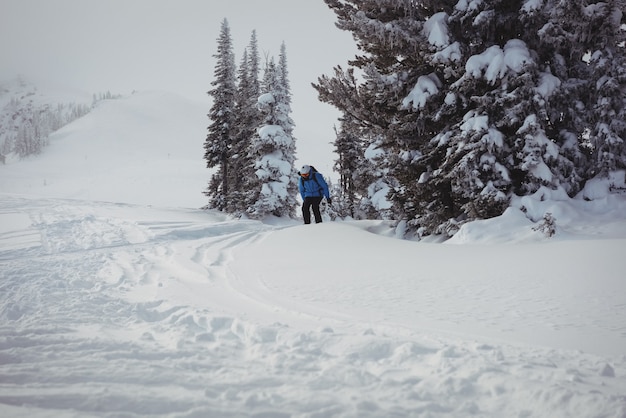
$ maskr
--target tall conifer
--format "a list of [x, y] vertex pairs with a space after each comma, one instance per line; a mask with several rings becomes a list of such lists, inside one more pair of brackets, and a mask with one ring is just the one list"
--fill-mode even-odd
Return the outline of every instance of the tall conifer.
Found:
[[236, 96], [236, 69], [231, 36], [228, 22], [225, 18], [222, 23], [218, 43], [217, 53], [213, 56], [218, 60], [214, 72], [215, 80], [210, 84], [214, 87], [207, 93], [212, 97], [213, 102], [209, 115], [211, 122], [208, 128], [208, 133], [204, 146], [205, 152], [204, 156], [208, 168], [218, 167], [217, 171], [212, 177], [205, 193], [210, 199], [208, 207], [222, 210], [226, 209], [229, 203], [229, 160], [232, 155], [232, 149], [236, 133], [234, 127], [235, 117], [234, 113]]
[[291, 110], [290, 104], [291, 100], [287, 67], [286, 50], [283, 43], [278, 66], [273, 58], [268, 62], [264, 74], [262, 90], [264, 93], [259, 97], [258, 104], [263, 116], [263, 121], [253, 141], [251, 151], [256, 163], [256, 175], [260, 185], [254, 206], [250, 210], [250, 214], [255, 217], [263, 217], [268, 215], [281, 216], [294, 216], [297, 204], [296, 197], [297, 193], [296, 172], [294, 165], [295, 157], [295, 140], [292, 135], [294, 125], [290, 116]]
[[250, 43], [244, 51], [238, 73], [238, 83], [235, 112], [235, 127], [236, 133], [230, 161], [230, 186], [232, 198], [227, 212], [234, 213], [245, 213], [254, 203], [251, 191], [258, 187], [258, 183], [254, 174], [255, 168], [255, 163], [250, 152], [252, 141], [261, 122], [261, 115], [257, 105], [257, 101], [259, 94], [259, 59], [257, 45], [256, 34], [254, 30], [251, 36]]

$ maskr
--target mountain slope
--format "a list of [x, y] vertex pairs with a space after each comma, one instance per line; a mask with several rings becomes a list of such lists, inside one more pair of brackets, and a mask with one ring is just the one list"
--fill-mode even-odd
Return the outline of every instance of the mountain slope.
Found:
[[50, 144], [41, 155], [30, 157], [1, 168], [0, 191], [30, 195], [62, 197], [166, 206], [199, 207], [206, 203], [202, 193], [210, 175], [203, 162], [203, 144], [206, 134], [207, 119], [205, 106], [171, 94], [155, 92], [135, 94], [126, 98], [102, 101], [90, 113], [51, 135]]
[[[607, 193], [608, 182], [587, 185], [596, 200], [570, 199], [548, 189], [518, 200], [502, 217], [465, 224], [456, 236], [442, 245], [393, 239], [394, 231], [383, 221], [346, 221], [304, 226], [296, 219], [236, 220], [221, 213], [196, 209], [205, 203], [201, 192], [208, 176], [201, 157], [206, 121], [204, 106], [154, 91], [100, 103], [90, 114], [56, 132], [44, 154], [0, 167], [0, 417], [277, 417], [469, 417], [624, 418], [626, 414], [626, 285], [622, 253], [626, 245], [626, 196]], [[556, 234], [549, 239], [538, 227], [546, 213], [554, 215]]]

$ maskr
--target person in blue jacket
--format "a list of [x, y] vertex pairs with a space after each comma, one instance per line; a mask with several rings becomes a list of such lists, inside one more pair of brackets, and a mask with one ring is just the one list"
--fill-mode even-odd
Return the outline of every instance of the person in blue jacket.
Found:
[[320, 204], [324, 196], [330, 205], [331, 201], [328, 186], [323, 176], [312, 167], [308, 165], [304, 165], [300, 171], [299, 190], [303, 200], [302, 211], [305, 224], [311, 224], [311, 207], [312, 209], [316, 223], [321, 223], [322, 219], [320, 211]]

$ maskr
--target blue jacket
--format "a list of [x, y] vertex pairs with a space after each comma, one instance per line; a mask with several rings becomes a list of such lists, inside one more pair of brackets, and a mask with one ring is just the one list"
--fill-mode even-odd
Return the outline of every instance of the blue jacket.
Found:
[[303, 200], [307, 197], [316, 197], [323, 196], [328, 199], [330, 197], [329, 193], [329, 189], [327, 184], [322, 175], [318, 172], [312, 172], [311, 173], [312, 177], [308, 179], [304, 179], [303, 177], [300, 177], [299, 184], [299, 189], [301, 196]]

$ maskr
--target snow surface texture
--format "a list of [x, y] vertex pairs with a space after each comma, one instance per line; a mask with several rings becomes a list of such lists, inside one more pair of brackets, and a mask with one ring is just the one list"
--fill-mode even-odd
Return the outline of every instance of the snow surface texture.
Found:
[[[548, 190], [519, 200], [500, 218], [470, 223], [444, 245], [397, 240], [384, 223], [376, 221], [345, 221], [303, 226], [300, 222], [275, 219], [264, 222], [231, 219], [221, 214], [194, 209], [209, 176], [201, 162], [205, 119], [192, 123], [179, 98], [152, 93], [104, 103], [89, 115], [52, 136], [50, 147], [41, 156], [0, 167], [0, 417], [469, 417], [626, 417], [626, 287], [623, 252], [626, 244], [626, 198], [607, 194], [601, 183], [586, 190], [596, 201], [568, 200]], [[539, 229], [546, 212], [556, 220], [556, 234], [550, 239]], [[200, 132], [198, 150], [184, 141], [197, 141], [190, 132]]]

